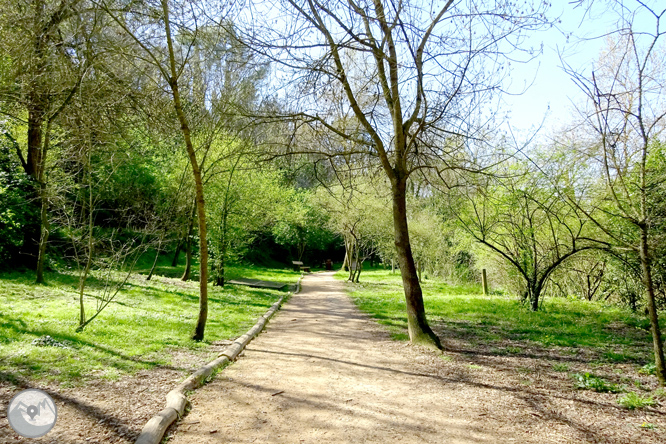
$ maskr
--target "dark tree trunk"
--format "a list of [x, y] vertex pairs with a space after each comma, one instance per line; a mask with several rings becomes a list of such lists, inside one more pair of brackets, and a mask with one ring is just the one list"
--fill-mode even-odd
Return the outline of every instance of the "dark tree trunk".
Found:
[[216, 276], [216, 285], [224, 288], [225, 280], [225, 264], [226, 248], [227, 244], [226, 240], [227, 228], [227, 213], [226, 208], [223, 213], [222, 222], [222, 229], [220, 245], [219, 250], [219, 254], [217, 271]]
[[666, 373], [663, 344], [659, 323], [657, 308], [655, 301], [654, 286], [651, 267], [651, 259], [649, 255], [648, 244], [648, 236], [646, 227], [641, 227], [641, 234], [640, 255], [643, 283], [645, 287], [648, 313], [651, 326], [651, 332], [653, 340], [653, 346], [655, 361], [655, 369], [657, 377], [661, 386], [666, 385]]
[[411, 248], [408, 230], [406, 200], [406, 179], [394, 179], [392, 183], [393, 217], [395, 242], [405, 295], [407, 312], [409, 337], [412, 343], [442, 349], [441, 342], [428, 325], [425, 313], [423, 297]]
[[155, 256], [154, 261], [147, 277], [146, 276], [146, 280], [150, 280], [152, 277], [156, 268], [156, 267], [159, 257], [161, 251], [162, 239], [160, 238]]
[[[36, 269], [38, 264], [40, 241], [42, 234], [42, 220], [41, 216], [42, 202], [42, 190], [40, 184], [40, 176], [42, 165], [42, 137], [43, 115], [42, 106], [34, 105], [30, 107], [28, 115], [27, 146], [27, 159], [25, 171], [27, 175], [31, 177], [34, 188], [27, 203], [31, 209], [29, 213], [30, 220], [25, 224], [23, 232], [23, 241], [20, 253], [21, 264], [31, 269]], [[30, 99], [35, 101], [39, 100], [36, 94], [31, 94]]]
[[171, 265], [173, 267], [177, 267], [178, 265], [178, 261], [181, 250], [182, 250], [183, 240], [179, 240], [176, 246], [176, 248]]

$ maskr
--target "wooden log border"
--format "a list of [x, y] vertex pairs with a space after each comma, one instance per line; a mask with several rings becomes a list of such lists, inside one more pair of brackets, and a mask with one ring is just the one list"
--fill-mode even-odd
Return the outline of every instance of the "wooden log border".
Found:
[[[166, 395], [166, 407], [150, 419], [143, 428], [134, 444], [159, 444], [169, 426], [175, 421], [183, 416], [189, 403], [185, 392], [194, 390], [204, 385], [212, 374], [218, 369], [235, 360], [248, 343], [262, 331], [266, 324], [280, 307], [285, 298], [283, 295], [265, 314], [260, 317], [255, 325], [247, 332], [235, 340], [232, 344], [219, 354], [218, 358], [201, 367]], [[298, 280], [294, 294], [300, 292], [302, 276]], [[287, 298], [292, 294], [288, 292]]]

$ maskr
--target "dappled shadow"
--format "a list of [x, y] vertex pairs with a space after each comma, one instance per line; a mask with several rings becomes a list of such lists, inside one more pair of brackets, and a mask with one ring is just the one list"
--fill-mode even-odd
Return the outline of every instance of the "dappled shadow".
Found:
[[[593, 426], [579, 412], [588, 411], [609, 418], [627, 417], [627, 411], [615, 403], [615, 398], [582, 396], [570, 387], [566, 390], [553, 390], [540, 384], [522, 385], [515, 369], [502, 369], [486, 355], [458, 352], [446, 363], [435, 353], [389, 340], [386, 331], [377, 328], [340, 293], [340, 283], [306, 277], [303, 288], [269, 325], [267, 331], [250, 344], [244, 357], [195, 396], [193, 410], [176, 434], [175, 444], [216, 442], [209, 431], [215, 429], [230, 442], [468, 442], [544, 442], [542, 430], [556, 429], [564, 432], [563, 437], [618, 444], [628, 441], [606, 437], [603, 427]], [[661, 419], [665, 416], [661, 410], [650, 410], [650, 414]]]
[[[79, 399], [66, 395], [52, 389], [34, 385], [30, 383], [24, 378], [13, 373], [3, 372], [0, 371], [0, 381], [7, 381], [20, 390], [31, 388], [37, 388], [49, 394], [57, 403], [61, 403], [74, 409], [86, 417], [90, 418], [96, 425], [109, 433], [108, 438], [122, 438], [134, 441], [140, 432], [139, 428], [129, 425], [110, 411], [84, 402]], [[0, 404], [7, 406], [15, 394], [11, 392], [0, 391]], [[58, 437], [58, 442], [75, 443], [80, 442], [81, 437], [67, 439], [69, 438]], [[48, 436], [52, 437], [53, 432]]]
[[[74, 333], [72, 334], [66, 334], [51, 330], [47, 328], [28, 328], [26, 323], [20, 320], [12, 319], [5, 315], [0, 313], [0, 324], [3, 328], [7, 328], [13, 330], [18, 333], [30, 335], [39, 338], [47, 334], [59, 342], [67, 341], [75, 351], [85, 347], [89, 347], [101, 351], [106, 354], [120, 359], [121, 360], [141, 364], [148, 368], [158, 367], [178, 371], [188, 371], [188, 368], [170, 366], [162, 362], [143, 359], [139, 356], [130, 356], [118, 351], [84, 339]], [[39, 374], [38, 367], [34, 362], [26, 362], [21, 370], [21, 374], [26, 378], [30, 378]], [[123, 369], [125, 369], [112, 359], [104, 362], [106, 365]]]

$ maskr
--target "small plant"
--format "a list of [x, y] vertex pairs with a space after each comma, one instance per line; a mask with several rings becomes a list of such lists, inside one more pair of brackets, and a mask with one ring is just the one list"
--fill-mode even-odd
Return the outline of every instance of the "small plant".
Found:
[[644, 397], [634, 392], [630, 392], [619, 398], [617, 402], [622, 406], [630, 410], [639, 409], [646, 407], [653, 406], [657, 405], [657, 402], [652, 396]]
[[473, 370], [478, 370], [482, 369], [482, 367], [478, 365], [472, 364], [471, 364], [467, 366], [469, 367], [469, 368]]
[[522, 349], [523, 348], [510, 346], [506, 348], [507, 352], [513, 354], [517, 354], [522, 353]]
[[618, 393], [622, 391], [622, 388], [616, 384], [610, 383], [602, 378], [598, 377], [587, 372], [584, 374], [574, 374], [571, 376], [575, 379], [576, 388], [590, 390], [603, 393], [607, 392], [614, 393]]
[[565, 363], [555, 363], [557, 364], [553, 364], [552, 369], [557, 372], [566, 372], [570, 369], [569, 364]]
[[453, 358], [451, 356], [445, 355], [441, 355], [440, 358], [444, 361], [449, 362], [453, 361]]
[[661, 400], [666, 400], [666, 389], [664, 388], [657, 388], [659, 389], [655, 390], [653, 395], [654, 399]]
[[654, 424], [646, 422], [644, 422], [639, 426], [642, 428], [648, 430], [652, 430], [656, 428], [656, 427]]
[[651, 363], [647, 364], [642, 367], [638, 371], [639, 374], [648, 375], [655, 375], [656, 373], [656, 367], [654, 363]]

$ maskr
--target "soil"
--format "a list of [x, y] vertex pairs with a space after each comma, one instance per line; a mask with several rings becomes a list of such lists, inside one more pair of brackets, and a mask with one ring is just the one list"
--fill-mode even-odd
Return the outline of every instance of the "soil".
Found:
[[[617, 395], [576, 390], [567, 374], [553, 371], [548, 357], [492, 356], [484, 353], [448, 352], [444, 355], [391, 340], [385, 331], [359, 311], [344, 293], [344, 284], [333, 279], [331, 272], [305, 277], [302, 292], [294, 296], [271, 322], [266, 331], [249, 345], [243, 358], [219, 374], [217, 378], [192, 396], [192, 410], [179, 424], [168, 432], [174, 444], [197, 443], [317, 443], [399, 442], [410, 443], [533, 443], [662, 443], [666, 441], [666, 410], [662, 407], [630, 412], [616, 403]], [[447, 348], [456, 350], [456, 344], [448, 343]]]
[[[556, 350], [531, 350], [523, 345], [519, 355], [499, 355], [483, 348], [471, 349], [459, 337], [447, 336], [447, 325], [434, 323], [435, 330], [443, 337], [447, 351], [443, 354], [391, 340], [385, 330], [359, 312], [344, 292], [344, 283], [334, 280], [331, 273], [317, 273], [304, 278], [302, 292], [294, 296], [270, 322], [265, 332], [250, 343], [242, 358], [218, 374], [214, 380], [191, 395], [192, 410], [166, 433], [172, 443], [304, 443], [323, 442], [542, 443], [666, 443], [666, 409], [662, 406], [633, 411], [618, 406], [617, 395], [575, 389], [567, 372], [553, 371], [553, 362], [570, 365], [570, 371], [589, 371], [589, 363], [580, 356], [566, 356]], [[201, 363], [200, 359], [182, 353], [171, 367], [141, 372], [114, 382], [94, 379], [74, 388], [31, 384], [25, 381], [0, 381], [0, 444], [22, 442], [65, 443], [132, 443], [147, 420], [164, 407], [166, 393]], [[28, 386], [50, 391], [58, 407], [58, 423], [46, 437], [30, 440], [21, 438], [11, 431], [4, 414], [12, 396]], [[595, 374], [619, 377], [618, 370], [638, 381], [633, 366], [595, 367]], [[643, 377], [645, 386], [654, 386], [654, 377]]]

